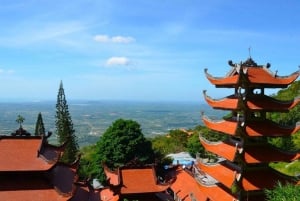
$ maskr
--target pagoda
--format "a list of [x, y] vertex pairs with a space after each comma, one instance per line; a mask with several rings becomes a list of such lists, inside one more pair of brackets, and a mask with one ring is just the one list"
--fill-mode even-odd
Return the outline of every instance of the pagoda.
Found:
[[207, 128], [228, 136], [225, 141], [212, 142], [200, 136], [200, 141], [206, 150], [215, 154], [218, 156], [218, 161], [214, 163], [209, 163], [199, 162], [197, 165], [199, 169], [215, 179], [215, 183], [208, 185], [201, 185], [202, 192], [208, 195], [209, 200], [237, 200], [265, 200], [263, 189], [272, 189], [279, 181], [283, 183], [288, 182], [296, 184], [300, 182], [297, 179], [280, 173], [269, 167], [269, 163], [274, 162], [290, 162], [299, 159], [300, 155], [298, 152], [290, 152], [281, 150], [269, 144], [267, 140], [268, 137], [287, 137], [297, 133], [300, 129], [300, 124], [290, 125], [281, 125], [267, 118], [267, 112], [288, 112], [298, 104], [300, 100], [296, 98], [288, 101], [283, 101], [277, 100], [265, 94], [265, 89], [270, 88], [286, 88], [298, 78], [300, 72], [297, 71], [288, 76], [280, 76], [270, 71], [270, 64], [264, 65], [258, 65], [251, 57], [244, 62], [238, 63], [229, 62], [231, 68], [225, 77], [212, 77], [205, 68], [205, 73], [208, 80], [212, 84], [217, 88], [229, 88], [233, 89], [233, 94], [221, 99], [212, 99], [204, 90], [204, 96], [206, 101], [212, 108], [230, 111], [230, 115], [226, 116], [221, 120], [213, 120], [203, 114], [202, 119]]

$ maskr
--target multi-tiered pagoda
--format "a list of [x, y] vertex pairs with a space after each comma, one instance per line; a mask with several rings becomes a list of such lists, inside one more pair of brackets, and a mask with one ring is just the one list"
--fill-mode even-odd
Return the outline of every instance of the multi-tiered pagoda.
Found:
[[293, 135], [300, 129], [300, 125], [280, 125], [267, 118], [267, 112], [287, 112], [299, 103], [299, 99], [295, 99], [288, 101], [279, 101], [265, 94], [265, 88], [286, 88], [298, 78], [300, 72], [298, 71], [288, 76], [279, 76], [269, 70], [271, 64], [263, 65], [258, 65], [250, 58], [243, 63], [235, 64], [229, 61], [231, 68], [228, 74], [223, 77], [214, 77], [205, 70], [206, 76], [209, 81], [218, 88], [233, 88], [233, 94], [224, 98], [216, 100], [211, 98], [204, 92], [205, 99], [209, 105], [215, 109], [219, 109], [231, 111], [231, 115], [217, 121], [203, 115], [203, 123], [210, 129], [227, 135], [228, 137], [225, 141], [215, 142], [211, 142], [204, 138], [200, 137], [200, 141], [206, 150], [219, 156], [220, 160], [216, 163], [198, 163], [199, 168], [217, 181], [212, 185], [201, 185], [202, 191], [208, 195], [209, 200], [264, 200], [264, 189], [272, 189], [279, 181], [283, 183], [287, 182], [298, 183], [297, 179], [282, 174], [269, 167], [269, 163], [283, 161], [288, 162], [299, 159], [300, 154], [298, 153], [283, 151], [268, 144], [267, 137], [287, 137]]

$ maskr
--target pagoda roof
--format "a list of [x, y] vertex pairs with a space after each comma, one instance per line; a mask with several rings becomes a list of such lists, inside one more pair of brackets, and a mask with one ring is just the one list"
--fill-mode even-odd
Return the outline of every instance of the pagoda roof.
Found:
[[244, 148], [241, 148], [242, 145], [232, 142], [227, 141], [223, 142], [224, 141], [214, 142], [210, 142], [200, 137], [200, 141], [206, 150], [216, 154], [221, 157], [233, 162], [237, 155], [241, 156], [244, 161], [249, 164], [259, 163], [280, 162], [278, 161], [290, 162], [296, 160], [300, 158], [300, 153], [296, 152], [288, 152], [282, 151], [270, 145], [266, 144], [257, 144], [250, 145]]
[[181, 168], [180, 167], [175, 170], [175, 174], [176, 180], [172, 183], [171, 187], [170, 187], [176, 196], [180, 198], [180, 200], [191, 201], [192, 201], [192, 199], [191, 194], [197, 201], [207, 200], [207, 195], [203, 194], [205, 193], [201, 191], [199, 187], [200, 186], [196, 179], [190, 174]]
[[77, 178], [75, 171], [73, 167], [62, 164], [58, 164], [49, 172], [30, 171], [22, 172], [1, 172], [0, 194], [1, 200], [28, 201], [54, 201], [52, 200], [61, 201], [65, 201], [69, 200], [72, 196], [74, 191], [74, 183]]
[[247, 170], [243, 172], [243, 175], [241, 180], [241, 184], [244, 191], [255, 191], [267, 189], [272, 189], [279, 183], [277, 182], [284, 183], [291, 182], [296, 184], [297, 181], [293, 180], [296, 178], [288, 176], [287, 176], [280, 173], [269, 167], [264, 167], [266, 168], [259, 168]]
[[226, 76], [222, 77], [214, 77], [207, 72], [207, 69], [205, 69], [205, 73], [207, 78], [211, 83], [217, 87], [233, 87], [237, 88], [237, 87], [242, 85], [246, 82], [253, 87], [262, 86], [272, 88], [282, 88], [286, 87], [298, 78], [300, 72], [297, 71], [288, 76], [278, 76], [277, 73], [272, 73], [268, 68], [268, 66], [260, 66], [253, 62], [251, 65], [246, 64], [246, 62], [242, 64], [231, 64], [232, 68], [230, 72]]
[[292, 152], [284, 151], [267, 144], [261, 144], [257, 145], [254, 145], [245, 147], [244, 150], [244, 160], [246, 163], [250, 163], [273, 162], [289, 162], [294, 161], [300, 158], [300, 153], [296, 152]]
[[105, 168], [105, 173], [107, 176], [108, 180], [110, 184], [118, 188], [120, 193], [123, 194], [136, 194], [149, 193], [162, 192], [166, 190], [169, 186], [168, 184], [166, 185], [158, 183], [154, 166], [152, 164], [151, 166], [135, 167], [137, 168], [131, 167], [122, 167], [118, 168], [118, 170], [114, 172], [108, 170], [108, 168]]
[[211, 142], [207, 140], [202, 137], [200, 137], [200, 141], [201, 143], [207, 152], [208, 151], [217, 154], [217, 155], [226, 159], [230, 161], [234, 161], [235, 158], [237, 153], [242, 153], [243, 149], [240, 147], [239, 143], [236, 143], [234, 146], [231, 142], [225, 141]]
[[[55, 165], [58, 160], [60, 156], [62, 151], [61, 147], [57, 147], [50, 145], [44, 140], [42, 136], [30, 136], [22, 137], [0, 136], [0, 172], [5, 171], [45, 171], [51, 169]], [[9, 155], [9, 159], [7, 158]]]
[[208, 117], [203, 115], [202, 119], [205, 126], [212, 130], [224, 133], [230, 135], [234, 136], [235, 135], [240, 135], [242, 132], [251, 137], [258, 137], [265, 136], [272, 137], [289, 136], [297, 133], [300, 129], [300, 124], [296, 124], [292, 126], [284, 126], [276, 123], [270, 120], [264, 119], [265, 120], [257, 119], [251, 120], [244, 122], [244, 117], [238, 117], [240, 118], [234, 117], [229, 119], [221, 120], [213, 120]]
[[206, 102], [215, 109], [232, 110], [237, 110], [245, 108], [245, 107], [254, 111], [259, 111], [261, 110], [271, 112], [275, 111], [278, 112], [287, 112], [296, 106], [300, 102], [300, 98], [298, 97], [292, 100], [286, 101], [281, 101], [271, 97], [264, 95], [252, 95], [247, 97], [247, 100], [244, 100], [243, 97], [236, 95], [231, 95], [221, 99], [214, 99], [210, 97], [206, 94], [206, 91], [203, 91]]
[[234, 182], [240, 178], [241, 174], [237, 169], [232, 166], [231, 166], [225, 161], [221, 161], [223, 162], [210, 164], [208, 163], [198, 162], [197, 167], [204, 172], [208, 174], [215, 179], [220, 182], [228, 188], [230, 189], [234, 183]]
[[208, 200], [217, 201], [221, 201], [219, 200], [226, 201], [238, 201], [239, 199], [237, 198], [228, 191], [228, 190], [221, 186], [217, 184], [208, 186], [206, 185], [201, 185], [200, 183], [199, 187], [200, 191], [204, 193], [210, 199]]

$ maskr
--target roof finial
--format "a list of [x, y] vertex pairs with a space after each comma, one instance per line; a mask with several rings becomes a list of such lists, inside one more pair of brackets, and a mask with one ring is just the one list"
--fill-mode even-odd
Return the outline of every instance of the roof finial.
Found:
[[249, 58], [251, 58], [251, 46], [249, 46], [248, 50], [249, 54]]

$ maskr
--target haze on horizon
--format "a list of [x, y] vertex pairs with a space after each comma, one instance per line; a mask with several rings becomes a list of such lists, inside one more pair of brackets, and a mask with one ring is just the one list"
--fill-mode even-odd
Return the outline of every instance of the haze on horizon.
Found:
[[216, 89], [204, 77], [204, 68], [208, 68], [208, 72], [215, 76], [224, 76], [230, 69], [226, 61], [231, 60], [236, 63], [246, 60], [249, 56], [248, 50], [251, 46], [251, 57], [259, 64], [272, 63], [270, 70], [280, 75], [288, 75], [298, 70], [299, 61], [300, 31], [298, 24], [300, 20], [300, 2], [296, 0], [282, 1], [261, 1], [215, 0], [211, 1], [193, 0], [189, 1], [179, 0], [148, 1], [132, 0], [121, 1], [115, 0], [103, 1], [83, 0], [65, 1], [51, 0], [2, 0], [0, 7], [0, 21], [2, 28], [0, 35], [0, 101], [45, 100], [55, 100], [60, 81], [63, 81], [67, 99], [92, 100], [193, 101], [203, 101], [202, 90], [206, 89], [208, 95], [217, 98], [229, 95], [232, 91]]

